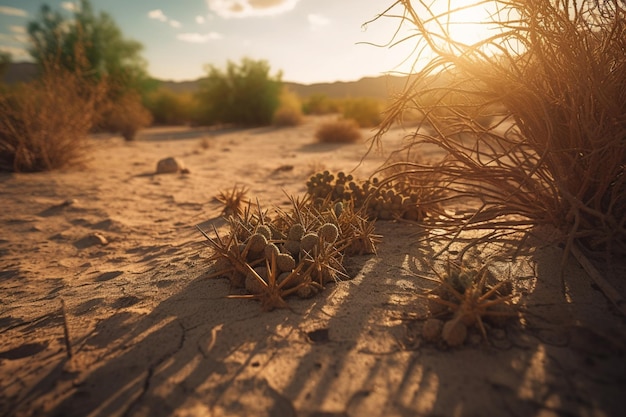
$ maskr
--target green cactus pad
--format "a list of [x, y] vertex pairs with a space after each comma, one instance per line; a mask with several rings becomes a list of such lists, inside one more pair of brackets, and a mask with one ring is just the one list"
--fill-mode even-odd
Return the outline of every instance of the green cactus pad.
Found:
[[276, 265], [278, 269], [282, 272], [287, 272], [291, 271], [295, 268], [296, 264], [295, 260], [291, 255], [283, 253], [284, 254], [279, 254], [277, 258], [276, 259]]
[[261, 234], [268, 240], [272, 239], [272, 231], [268, 225], [263, 225], [263, 224], [257, 226], [256, 233]]
[[263, 252], [268, 243], [267, 239], [264, 235], [259, 233], [254, 233], [250, 238], [248, 243], [249, 247], [249, 251], [253, 253], [259, 253]]
[[321, 237], [324, 242], [330, 243], [334, 243], [337, 239], [339, 235], [339, 231], [336, 225], [331, 223], [327, 223], [322, 225], [318, 231], [319, 236]]
[[319, 238], [317, 234], [315, 233], [308, 233], [302, 237], [302, 239], [300, 243], [300, 248], [305, 251], [307, 252], [311, 252], [318, 244]]
[[299, 241], [301, 240], [305, 232], [305, 229], [303, 225], [299, 223], [294, 223], [290, 228], [288, 234], [288, 240]]
[[280, 251], [278, 247], [273, 243], [268, 243], [264, 249], [264, 254], [266, 259], [270, 261], [271, 261], [272, 257], [272, 256], [277, 257], [280, 253]]

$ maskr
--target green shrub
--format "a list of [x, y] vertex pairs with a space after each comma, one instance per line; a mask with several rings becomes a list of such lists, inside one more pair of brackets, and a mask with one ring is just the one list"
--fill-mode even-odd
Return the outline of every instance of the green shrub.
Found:
[[271, 124], [274, 113], [278, 107], [281, 88], [281, 73], [271, 77], [269, 64], [265, 61], [255, 61], [245, 57], [239, 65], [229, 61], [225, 72], [213, 66], [207, 66], [208, 77], [201, 80], [197, 96], [203, 112], [200, 119], [203, 123], [231, 123], [239, 125], [255, 126]]
[[334, 121], [323, 123], [317, 130], [315, 134], [316, 139], [320, 142], [327, 143], [352, 143], [361, 139], [361, 134], [359, 126], [356, 121], [349, 119], [339, 119]]
[[369, 98], [355, 98], [351, 99], [346, 99], [342, 105], [342, 113], [344, 118], [354, 120], [362, 127], [376, 127], [382, 120], [382, 105], [378, 100]]
[[280, 105], [274, 114], [273, 121], [274, 126], [295, 126], [301, 124], [303, 121], [302, 105], [298, 96], [294, 93], [284, 88], [280, 97]]
[[302, 107], [305, 114], [316, 115], [322, 115], [336, 113], [340, 112], [340, 106], [337, 100], [330, 99], [327, 95], [319, 93], [310, 96], [304, 101]]
[[151, 113], [154, 124], [165, 125], [182, 125], [188, 123], [193, 120], [193, 98], [190, 94], [176, 93], [167, 89], [160, 89], [148, 95], [145, 101], [146, 108]]

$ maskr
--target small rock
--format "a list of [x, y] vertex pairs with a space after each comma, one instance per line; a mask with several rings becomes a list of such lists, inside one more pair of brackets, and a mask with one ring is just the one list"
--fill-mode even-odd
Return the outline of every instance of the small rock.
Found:
[[92, 233], [75, 242], [74, 246], [80, 249], [82, 249], [96, 245], [104, 246], [109, 243], [105, 236], [101, 234], [96, 232], [97, 233]]
[[78, 200], [76, 199], [67, 199], [62, 203], [57, 206], [61, 207], [65, 207], [77, 204], [78, 202]]
[[169, 173], [177, 173], [179, 172], [184, 173], [189, 173], [189, 170], [185, 167], [183, 162], [179, 159], [174, 157], [169, 157], [158, 161], [156, 173], [158, 174]]
[[109, 243], [105, 236], [97, 232], [92, 234], [92, 239], [98, 244], [102, 245], [106, 245]]

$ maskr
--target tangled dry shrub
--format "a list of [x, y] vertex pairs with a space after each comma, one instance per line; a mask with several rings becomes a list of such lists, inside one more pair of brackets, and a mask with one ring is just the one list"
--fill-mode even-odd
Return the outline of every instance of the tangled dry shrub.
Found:
[[[626, 5], [622, 2], [518, 0], [498, 2], [501, 12], [492, 16], [497, 29], [490, 38], [468, 45], [455, 40], [446, 29], [445, 21], [457, 11], [437, 14], [424, 1], [412, 2], [402, 0], [395, 3], [404, 9], [402, 19], [416, 29], [416, 51], [427, 50], [435, 56], [412, 80], [407, 89], [389, 109], [376, 137], [378, 145], [387, 130], [408, 110], [416, 109], [425, 115], [408, 146], [435, 145], [447, 156], [433, 164], [422, 164], [406, 159], [403, 174], [419, 176], [430, 172], [445, 188], [450, 204], [475, 205], [469, 216], [447, 216], [448, 226], [485, 229], [529, 227], [540, 224], [551, 224], [561, 230], [568, 249], [576, 241], [592, 250], [626, 254], [626, 117]], [[466, 102], [458, 105], [445, 103], [445, 112], [440, 112], [444, 99], [452, 94], [468, 97]], [[489, 123], [478, 123], [472, 112], [488, 117]], [[422, 100], [427, 93], [438, 100]], [[494, 2], [479, 1], [478, 6]], [[437, 82], [447, 76], [449, 82]]]
[[38, 80], [11, 88], [6, 88], [0, 91], [0, 169], [18, 172], [41, 171], [61, 168], [81, 160], [87, 147], [86, 137], [94, 122], [96, 103], [102, 98], [104, 91], [103, 85], [87, 81], [80, 73], [68, 71], [59, 66], [47, 66]]
[[316, 139], [320, 142], [327, 143], [352, 143], [361, 139], [361, 134], [359, 124], [355, 121], [351, 119], [336, 119], [338, 120], [324, 123], [318, 128], [315, 134]]

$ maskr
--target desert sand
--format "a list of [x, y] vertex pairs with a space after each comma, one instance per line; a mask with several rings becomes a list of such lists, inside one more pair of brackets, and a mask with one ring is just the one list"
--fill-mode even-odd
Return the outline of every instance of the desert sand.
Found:
[[[385, 154], [373, 154], [359, 165], [368, 143], [341, 145], [318, 144], [313, 136], [320, 117], [294, 128], [216, 129], [176, 127], [147, 129], [133, 142], [101, 134], [90, 139], [93, 147], [86, 165], [48, 173], [0, 174], [0, 416], [258, 416], [619, 416], [624, 412], [626, 385], [626, 321], [572, 257], [560, 276], [563, 249], [551, 240], [552, 231], [539, 231], [526, 243], [527, 251], [513, 261], [494, 264], [494, 270], [512, 280], [520, 311], [504, 328], [488, 328], [488, 343], [475, 331], [462, 347], [452, 348], [423, 341], [419, 332], [428, 309], [419, 291], [433, 285], [424, 276], [432, 276], [433, 255], [444, 243], [441, 239], [421, 240], [425, 232], [417, 223], [377, 221], [377, 233], [384, 236], [377, 255], [350, 257], [345, 263], [352, 279], [332, 284], [311, 300], [289, 299], [290, 308], [263, 312], [257, 301], [225, 298], [233, 292], [226, 279], [208, 279], [210, 251], [195, 225], [223, 230], [222, 207], [214, 198], [218, 191], [231, 189], [235, 184], [249, 188], [248, 196], [270, 210], [274, 206], [288, 208], [288, 194], [304, 195], [308, 176], [320, 169], [354, 171], [355, 176], [366, 178], [385, 160]], [[595, 261], [607, 280], [624, 296], [624, 261]], [[155, 174], [157, 161], [168, 156], [182, 159], [190, 173]], [[407, 132], [399, 128], [387, 134], [385, 153], [398, 146]], [[363, 129], [365, 139], [373, 133]]]

